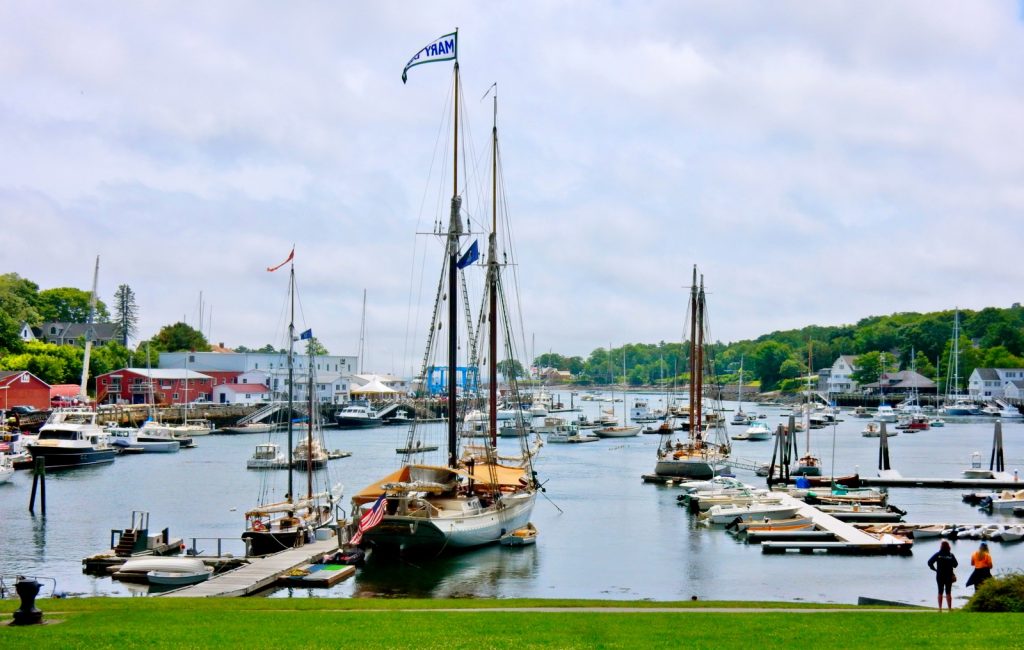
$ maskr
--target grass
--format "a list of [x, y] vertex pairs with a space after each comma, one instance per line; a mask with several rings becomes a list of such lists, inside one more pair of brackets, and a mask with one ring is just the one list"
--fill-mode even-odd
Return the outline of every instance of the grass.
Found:
[[[62, 623], [19, 628], [0, 626], [0, 648], [121, 648], [141, 646], [152, 648], [357, 647], [430, 649], [483, 648], [756, 648], [760, 650], [814, 646], [831, 648], [886, 647], [912, 648], [1017, 646], [1023, 616], [1014, 614], [980, 615], [926, 611], [884, 612], [853, 608], [815, 613], [815, 609], [844, 609], [836, 607], [774, 603], [685, 603], [531, 600], [239, 599], [158, 599], [93, 598], [39, 601], [45, 620]], [[610, 607], [677, 608], [682, 612], [516, 612], [525, 607], [606, 608]], [[2, 620], [8, 620], [17, 603], [6, 601], [0, 607]], [[737, 608], [730, 613], [699, 610], [717, 607]], [[508, 610], [497, 612], [472, 611], [493, 606]], [[768, 608], [766, 612], [743, 612], [752, 608]], [[769, 611], [781, 608], [804, 610], [797, 612]]]

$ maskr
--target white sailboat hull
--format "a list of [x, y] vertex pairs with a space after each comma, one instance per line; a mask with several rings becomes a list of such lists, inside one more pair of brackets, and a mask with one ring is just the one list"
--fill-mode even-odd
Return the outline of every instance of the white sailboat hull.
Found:
[[388, 515], [384, 517], [380, 524], [365, 532], [364, 539], [378, 549], [403, 553], [424, 552], [441, 552], [448, 549], [464, 549], [498, 542], [503, 534], [525, 526], [529, 522], [537, 493], [531, 492], [502, 497], [502, 508], [489, 507], [476, 514], [432, 517]]

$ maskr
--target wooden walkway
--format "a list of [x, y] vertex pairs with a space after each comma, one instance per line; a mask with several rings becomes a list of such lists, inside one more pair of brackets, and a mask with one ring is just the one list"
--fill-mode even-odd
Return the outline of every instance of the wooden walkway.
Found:
[[789, 495], [782, 495], [784, 504], [800, 508], [795, 516], [806, 517], [814, 523], [817, 530], [826, 531], [834, 536], [836, 540], [800, 541], [765, 541], [761, 544], [763, 552], [768, 553], [795, 550], [806, 552], [817, 550], [836, 552], [873, 554], [900, 553], [909, 551], [908, 545], [888, 543], [863, 531]]
[[213, 577], [202, 583], [162, 594], [169, 597], [233, 597], [249, 595], [276, 584], [279, 577], [291, 570], [309, 562], [313, 559], [338, 549], [338, 538], [334, 537], [328, 540], [318, 541], [262, 558], [254, 558], [249, 564]]

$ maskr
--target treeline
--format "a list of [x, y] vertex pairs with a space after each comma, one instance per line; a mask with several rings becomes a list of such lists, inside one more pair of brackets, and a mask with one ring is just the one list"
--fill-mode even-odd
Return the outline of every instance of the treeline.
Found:
[[[807, 373], [830, 367], [840, 354], [861, 357], [862, 370], [858, 380], [875, 381], [880, 373], [913, 368], [921, 374], [940, 381], [940, 390], [944, 391], [951, 364], [952, 333], [955, 309], [924, 314], [910, 312], [868, 317], [853, 325], [828, 327], [816, 326], [769, 333], [754, 339], [725, 344], [718, 341], [708, 347], [708, 359], [719, 381], [729, 383], [737, 381], [742, 360], [745, 382], [759, 383], [762, 390], [798, 388]], [[538, 356], [533, 363], [538, 367], [551, 367], [572, 372], [583, 386], [626, 382], [632, 385], [684, 384], [688, 379], [688, 344], [660, 342], [656, 344], [629, 344], [613, 349], [597, 348], [586, 359], [549, 353]], [[1009, 308], [986, 308], [979, 311], [960, 310], [959, 387], [966, 387], [966, 379], [976, 367], [1024, 367], [1024, 308], [1016, 304]]]

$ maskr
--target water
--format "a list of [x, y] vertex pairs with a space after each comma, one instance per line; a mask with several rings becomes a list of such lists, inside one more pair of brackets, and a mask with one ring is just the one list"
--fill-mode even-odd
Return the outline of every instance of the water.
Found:
[[[645, 435], [580, 445], [546, 445], [537, 466], [547, 491], [537, 502], [532, 520], [541, 532], [537, 546], [518, 549], [491, 547], [438, 560], [386, 566], [371, 565], [330, 590], [277, 590], [271, 597], [366, 597], [370, 596], [670, 599], [745, 599], [853, 603], [860, 595], [925, 604], [934, 603], [934, 581], [924, 562], [938, 549], [938, 540], [917, 542], [912, 557], [859, 557], [813, 554], [766, 555], [719, 530], [707, 530], [676, 504], [677, 489], [641, 483], [640, 474], [652, 472], [659, 436]], [[11, 484], [0, 485], [0, 575], [29, 574], [56, 578], [58, 590], [81, 595], [136, 595], [137, 586], [81, 574], [81, 559], [108, 547], [111, 529], [128, 526], [132, 509], [150, 511], [152, 532], [169, 526], [172, 536], [231, 539], [224, 551], [240, 554], [243, 514], [260, 496], [262, 473], [245, 469], [245, 460], [266, 436], [201, 436], [198, 448], [169, 455], [158, 454], [120, 457], [113, 465], [48, 475], [48, 516], [27, 513], [31, 475], [20, 471]], [[987, 468], [993, 433], [993, 421], [980, 419], [889, 439], [893, 466], [905, 476], [958, 477], [978, 450]], [[326, 432], [328, 447], [353, 451], [352, 457], [331, 462], [331, 471], [351, 495], [397, 465], [400, 458], [394, 449], [405, 444], [405, 429], [391, 428]], [[890, 502], [908, 511], [907, 521], [965, 523], [1020, 522], [1011, 515], [987, 515], [961, 501], [961, 490], [892, 489]], [[835, 472], [874, 475], [879, 441], [860, 436], [865, 421], [849, 417], [835, 428]], [[1024, 423], [1003, 422], [1007, 469], [1024, 469]], [[1024, 567], [1024, 545], [992, 544], [996, 570]], [[812, 451], [822, 458], [827, 473], [832, 465], [832, 427], [811, 432]], [[735, 455], [745, 459], [769, 461], [774, 443], [736, 441]], [[953, 549], [964, 568], [977, 541], [953, 541]], [[766, 412], [771, 426], [783, 421], [779, 409], [747, 405], [746, 412]], [[274, 472], [272, 493], [283, 496], [286, 472]], [[591, 418], [607, 403], [583, 402], [579, 404]], [[197, 547], [211, 553], [216, 547], [211, 539], [199, 539]], [[736, 471], [741, 480], [763, 485], [751, 472]], [[954, 592], [966, 595], [966, 570]], [[652, 409], [662, 397], [650, 394]], [[515, 441], [501, 440], [511, 450]]]

